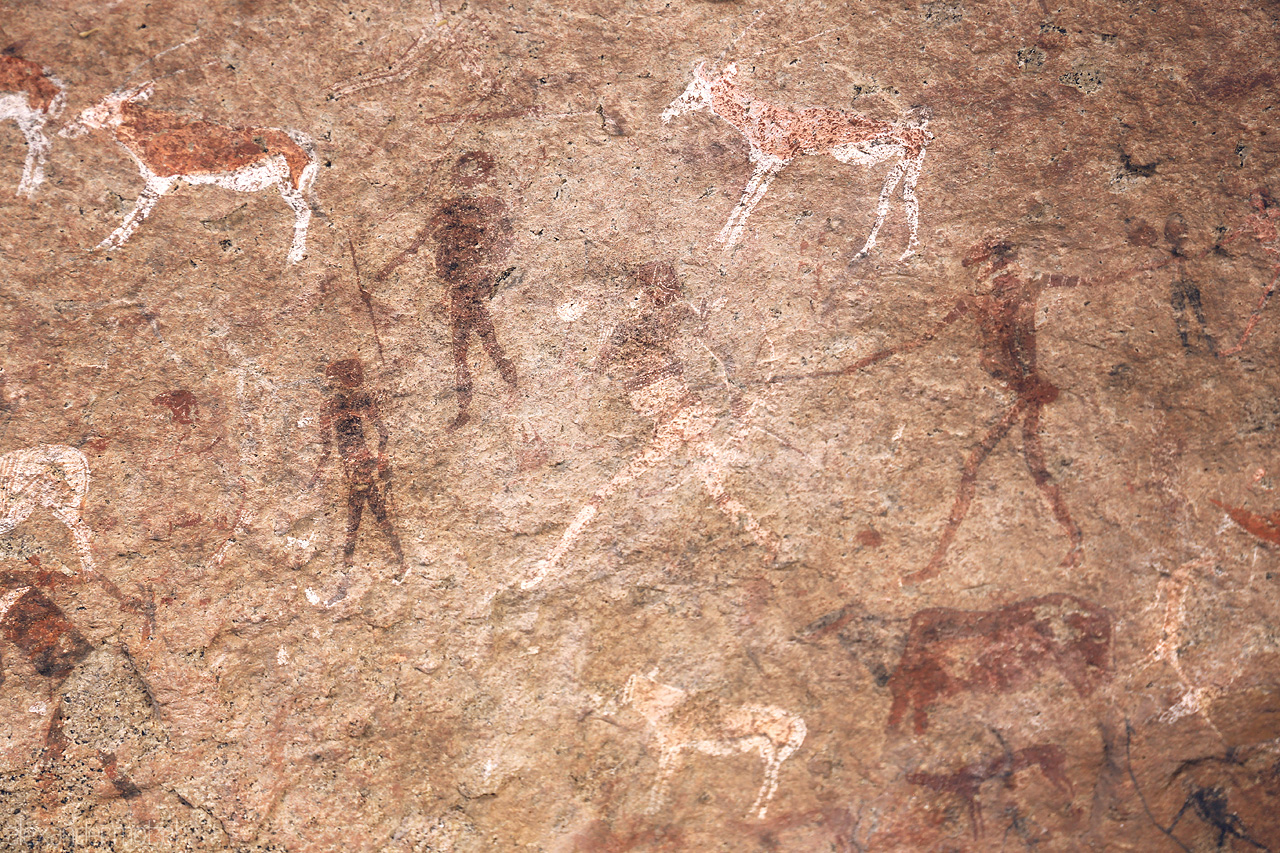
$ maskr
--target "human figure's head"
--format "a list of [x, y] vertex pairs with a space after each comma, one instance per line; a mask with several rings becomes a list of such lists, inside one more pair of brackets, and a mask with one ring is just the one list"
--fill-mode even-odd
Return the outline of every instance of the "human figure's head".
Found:
[[486, 182], [491, 178], [496, 167], [496, 162], [493, 156], [486, 152], [475, 150], [462, 154], [455, 163], [453, 169], [453, 180], [459, 187], [470, 188]]
[[991, 237], [971, 247], [962, 260], [962, 265], [966, 268], [990, 261], [992, 266], [987, 274], [995, 272], [1012, 263], [1016, 259], [1017, 249], [1012, 242], [1004, 238]]
[[363, 383], [363, 370], [361, 362], [357, 357], [330, 362], [325, 369], [326, 377], [332, 382], [340, 385], [345, 388], [359, 388]]
[[671, 303], [681, 292], [682, 286], [674, 266], [670, 263], [659, 261], [651, 261], [637, 268], [635, 275], [636, 282], [647, 295], [652, 299], [655, 306], [661, 308]]

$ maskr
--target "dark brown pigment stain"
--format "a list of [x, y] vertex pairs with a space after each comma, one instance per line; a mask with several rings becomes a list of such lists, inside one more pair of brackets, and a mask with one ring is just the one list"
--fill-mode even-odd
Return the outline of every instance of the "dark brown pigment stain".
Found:
[[[514, 271], [514, 267], [501, 268], [513, 242], [514, 232], [507, 207], [500, 199], [466, 194], [444, 202], [406, 248], [374, 277], [379, 282], [418, 251], [430, 236], [436, 243], [435, 261], [436, 273], [447, 289], [458, 412], [450, 427], [455, 429], [469, 422], [474, 387], [468, 357], [472, 333], [476, 335], [504, 381], [514, 390], [518, 386], [516, 369], [498, 341], [488, 305], [499, 285]], [[494, 159], [486, 152], [469, 152], [461, 156], [454, 169], [454, 183], [462, 188], [475, 187], [488, 179], [494, 167]]]
[[49, 598], [33, 587], [20, 596], [0, 621], [0, 629], [5, 639], [23, 652], [42, 676], [58, 679], [65, 678], [92, 650], [92, 646]]
[[141, 789], [126, 776], [118, 771], [118, 757], [112, 752], [98, 751], [99, 758], [103, 765], [104, 774], [121, 797], [126, 800], [135, 798], [141, 794]]
[[168, 177], [229, 172], [260, 162], [265, 156], [282, 155], [289, 167], [291, 187], [300, 190], [302, 173], [311, 161], [307, 153], [282, 130], [261, 127], [235, 128], [195, 119], [133, 103], [124, 103], [120, 109], [121, 123], [113, 129], [121, 145], [134, 152], [158, 177]]
[[[1174, 266], [1174, 272], [1171, 279], [1170, 304], [1182, 346], [1187, 353], [1194, 352], [1193, 342], [1198, 339], [1210, 354], [1217, 354], [1216, 340], [1207, 332], [1207, 322], [1203, 310], [1201, 290], [1196, 282], [1188, 276], [1186, 268], [1187, 255], [1186, 248], [1188, 233], [1186, 224], [1181, 214], [1176, 212], [1169, 215], [1164, 225], [1164, 234]], [[1197, 327], [1194, 331], [1188, 315], [1189, 311]]]
[[44, 112], [48, 111], [61, 90], [44, 72], [42, 67], [36, 63], [14, 56], [0, 55], [0, 92], [25, 93], [29, 106]]
[[968, 810], [975, 839], [983, 835], [982, 816], [977, 804], [977, 796], [982, 785], [989, 780], [999, 778], [1008, 787], [1014, 787], [1014, 774], [1031, 767], [1039, 767], [1044, 776], [1060, 791], [1070, 794], [1072, 787], [1065, 771], [1065, 753], [1056, 745], [1035, 745], [1020, 750], [1008, 751], [999, 757], [971, 764], [947, 774], [916, 772], [907, 774], [908, 783], [929, 788], [935, 791], [954, 794], [963, 800]]
[[[329, 458], [335, 437], [343, 468], [348, 512], [347, 530], [343, 553], [344, 566], [352, 567], [364, 508], [367, 504], [401, 566], [405, 564], [403, 552], [389, 515], [392, 475], [390, 462], [386, 455], [389, 433], [380, 415], [375, 397], [365, 389], [362, 363], [355, 358], [332, 362], [325, 370], [332, 394], [322, 410], [321, 425], [323, 448], [317, 477]], [[368, 430], [377, 431], [378, 445], [376, 454], [370, 450], [367, 439]]]
[[916, 735], [927, 730], [929, 709], [944, 699], [965, 692], [993, 695], [1014, 691], [1052, 670], [1062, 675], [1081, 696], [1088, 696], [1109, 675], [1112, 622], [1108, 611], [1075, 596], [1056, 594], [1018, 602], [996, 610], [972, 611], [941, 608], [924, 609], [913, 616], [903, 655], [887, 683], [893, 699], [887, 728], [896, 728], [910, 711]]

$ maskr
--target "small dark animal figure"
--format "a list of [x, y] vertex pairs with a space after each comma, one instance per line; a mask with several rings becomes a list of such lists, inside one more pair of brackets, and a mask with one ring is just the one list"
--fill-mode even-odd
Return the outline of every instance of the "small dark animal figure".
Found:
[[968, 807], [975, 839], [982, 835], [982, 817], [976, 801], [980, 789], [984, 783], [998, 777], [1008, 786], [1012, 786], [1014, 774], [1037, 765], [1045, 777], [1059, 790], [1069, 793], [1072, 787], [1064, 769], [1065, 755], [1059, 747], [1052, 745], [1036, 745], [1015, 751], [1008, 751], [996, 758], [971, 764], [947, 774], [916, 772], [908, 774], [907, 781], [936, 791], [953, 793], [960, 797]]
[[893, 697], [888, 726], [895, 729], [910, 712], [916, 734], [926, 732], [930, 707], [945, 699], [966, 691], [990, 694], [1008, 693], [1032, 681], [1049, 669], [1065, 678], [1081, 696], [1088, 696], [1109, 673], [1112, 624], [1109, 612], [1082, 599], [1064, 593], [1024, 600], [995, 610], [973, 611], [939, 608], [924, 609], [913, 616], [903, 656], [887, 682]]
[[195, 423], [193, 412], [198, 416], [199, 406], [197, 399], [190, 391], [183, 389], [175, 389], [152, 398], [152, 404], [166, 407], [170, 410], [172, 423], [183, 425], [191, 425]]

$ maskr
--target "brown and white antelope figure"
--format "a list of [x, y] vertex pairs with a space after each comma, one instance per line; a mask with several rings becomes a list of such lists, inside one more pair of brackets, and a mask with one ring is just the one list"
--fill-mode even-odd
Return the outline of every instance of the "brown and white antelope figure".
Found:
[[808, 731], [803, 719], [775, 706], [749, 704], [735, 707], [724, 707], [716, 697], [696, 694], [655, 681], [656, 670], [648, 674], [633, 673], [624, 686], [622, 700], [648, 722], [659, 748], [659, 775], [650, 796], [649, 812], [655, 811], [664, 797], [667, 783], [676, 770], [681, 751], [692, 750], [714, 756], [728, 756], [740, 752], [757, 752], [765, 764], [765, 777], [755, 802], [747, 813], [763, 819], [776, 790], [780, 765], [801, 746]]
[[26, 139], [27, 153], [23, 174], [18, 186], [17, 194], [31, 198], [44, 179], [44, 168], [50, 145], [43, 132], [46, 122], [60, 114], [65, 104], [64, 86], [38, 64], [15, 56], [0, 55], [0, 121], [14, 120]]
[[741, 235], [748, 217], [782, 168], [800, 155], [828, 154], [843, 163], [869, 167], [883, 161], [895, 161], [881, 188], [874, 226], [857, 257], [864, 257], [873, 249], [897, 185], [902, 182], [902, 195], [909, 227], [909, 242], [902, 259], [916, 252], [918, 244], [918, 201], [914, 192], [922, 170], [926, 146], [934, 135], [927, 130], [928, 110], [923, 108], [916, 110], [911, 123], [898, 123], [871, 119], [859, 114], [824, 108], [789, 109], [756, 99], [736, 83], [737, 63], [730, 63], [717, 78], [708, 76], [703, 61], [694, 69], [693, 80], [682, 94], [660, 115], [664, 123], [686, 112], [708, 109], [738, 130], [748, 142], [754, 171], [738, 204], [718, 235], [717, 241], [733, 246]]
[[138, 102], [148, 99], [154, 87], [150, 83], [110, 94], [98, 104], [83, 111], [76, 122], [63, 130], [60, 135], [77, 136], [91, 129], [108, 129], [137, 165], [146, 183], [132, 211], [98, 248], [121, 247], [152, 211], [158, 199], [180, 184], [209, 184], [239, 192], [258, 192], [275, 187], [295, 213], [294, 237], [286, 260], [292, 265], [304, 257], [308, 226], [314, 209], [320, 210], [312, 188], [318, 169], [312, 141], [299, 132], [266, 127], [230, 127], [144, 106]]
[[90, 530], [80, 517], [80, 506], [88, 487], [90, 476], [89, 464], [84, 454], [75, 448], [61, 445], [42, 445], [13, 451], [0, 456], [0, 535], [6, 535], [29, 516], [38, 507], [48, 508], [70, 531], [83, 571], [96, 575], [90, 544]]

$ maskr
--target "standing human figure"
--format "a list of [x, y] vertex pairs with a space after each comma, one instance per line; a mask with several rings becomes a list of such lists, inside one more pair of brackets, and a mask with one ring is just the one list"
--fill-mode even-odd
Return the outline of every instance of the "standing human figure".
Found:
[[[331, 454], [335, 436], [343, 468], [348, 515], [343, 556], [344, 568], [350, 569], [353, 565], [359, 530], [366, 504], [386, 537], [402, 571], [405, 564], [402, 548], [389, 516], [388, 508], [391, 486], [391, 465], [386, 455], [389, 433], [380, 415], [375, 397], [365, 389], [362, 365], [358, 358], [330, 362], [325, 371], [330, 384], [331, 395], [323, 409], [320, 422], [323, 450], [313, 482], [318, 479]], [[378, 446], [376, 454], [370, 450], [366, 435], [371, 428], [378, 433]], [[331, 603], [345, 596], [346, 583], [344, 579]]]
[[447, 289], [451, 344], [458, 409], [449, 429], [455, 429], [469, 422], [473, 390], [472, 374], [468, 359], [472, 333], [476, 335], [504, 381], [514, 390], [517, 386], [516, 369], [498, 341], [488, 305], [498, 286], [515, 268], [501, 268], [513, 242], [514, 232], [507, 206], [499, 198], [482, 194], [495, 166], [492, 155], [473, 150], [461, 156], [454, 168], [454, 184], [462, 193], [443, 202], [405, 250], [376, 275], [376, 280], [384, 280], [389, 273], [418, 251], [429, 236], [436, 242], [435, 261], [436, 273]]
[[1046, 466], [1040, 431], [1043, 408], [1058, 399], [1059, 389], [1041, 374], [1037, 361], [1036, 314], [1039, 298], [1047, 287], [1092, 286], [1101, 282], [1053, 273], [1028, 276], [1015, 265], [1016, 247], [1007, 241], [991, 239], [973, 247], [961, 263], [966, 267], [988, 264], [982, 275], [987, 285], [984, 291], [961, 298], [948, 316], [949, 322], [970, 313], [979, 331], [979, 361], [984, 370], [1013, 394], [1013, 400], [965, 460], [960, 481], [944, 531], [925, 567], [903, 579], [908, 583], [929, 578], [938, 573], [958, 529], [967, 514], [976, 491], [977, 476], [990, 453], [1017, 424], [1021, 429], [1023, 458], [1032, 479], [1045, 498], [1069, 542], [1069, 549], [1061, 564], [1070, 568], [1078, 564], [1083, 534], [1073, 520], [1060, 489]]

